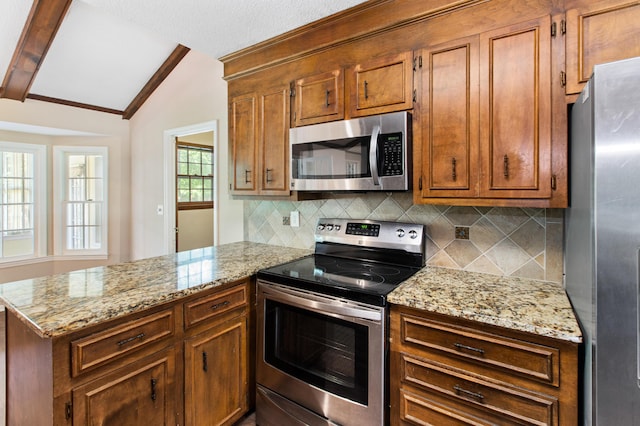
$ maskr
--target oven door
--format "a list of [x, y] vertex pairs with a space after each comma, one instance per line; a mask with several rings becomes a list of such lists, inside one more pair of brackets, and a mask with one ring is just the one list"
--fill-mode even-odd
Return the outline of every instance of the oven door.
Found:
[[[259, 281], [258, 286], [258, 331], [257, 381], [259, 388], [265, 388], [283, 398], [301, 406], [332, 422], [345, 425], [352, 424], [383, 425], [385, 417], [385, 309], [343, 300], [311, 292]], [[257, 417], [261, 418], [263, 412], [275, 412], [261, 405], [270, 392], [262, 392], [257, 399]], [[270, 398], [269, 405], [280, 405], [277, 398]], [[281, 413], [291, 413], [292, 410], [281, 407]], [[295, 423], [290, 418], [284, 423]]]

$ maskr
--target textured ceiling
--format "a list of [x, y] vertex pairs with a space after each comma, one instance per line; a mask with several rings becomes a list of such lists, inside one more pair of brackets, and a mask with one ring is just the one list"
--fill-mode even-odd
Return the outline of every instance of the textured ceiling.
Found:
[[[268, 39], [363, 2], [363, 0], [73, 0], [65, 17], [36, 75], [28, 94], [94, 106], [105, 109], [122, 111], [137, 95], [175, 48], [179, 44], [217, 58]], [[0, 16], [0, 73], [6, 73], [32, 4], [32, 0], [2, 0], [2, 12]], [[0, 129], [8, 127], [0, 121]]]

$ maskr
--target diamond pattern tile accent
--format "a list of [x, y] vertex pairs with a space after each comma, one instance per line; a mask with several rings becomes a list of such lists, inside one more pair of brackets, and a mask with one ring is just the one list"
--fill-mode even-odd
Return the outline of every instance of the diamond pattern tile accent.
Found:
[[[501, 275], [510, 275], [552, 281], [558, 283], [562, 281], [562, 247], [564, 212], [560, 209], [472, 207], [421, 205], [414, 205], [411, 192], [403, 193], [392, 193], [340, 194], [328, 199], [300, 201], [245, 200], [244, 205], [244, 240], [293, 247], [312, 249], [314, 245], [314, 229], [319, 217], [332, 217], [401, 221], [427, 224], [427, 263], [431, 265]], [[282, 216], [288, 216], [293, 209], [300, 212], [300, 228], [282, 225]], [[465, 241], [455, 239], [454, 225], [470, 226], [470, 239]]]

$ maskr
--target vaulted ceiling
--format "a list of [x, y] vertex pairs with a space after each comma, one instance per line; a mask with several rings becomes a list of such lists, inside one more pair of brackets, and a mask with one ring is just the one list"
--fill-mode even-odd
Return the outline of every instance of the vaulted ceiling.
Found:
[[0, 97], [21, 101], [27, 98], [59, 103], [121, 115], [126, 119], [130, 118], [187, 53], [192, 48], [216, 58], [252, 45], [358, 4], [365, 0], [96, 0], [3, 0], [3, 10], [0, 16], [0, 73], [4, 72]]

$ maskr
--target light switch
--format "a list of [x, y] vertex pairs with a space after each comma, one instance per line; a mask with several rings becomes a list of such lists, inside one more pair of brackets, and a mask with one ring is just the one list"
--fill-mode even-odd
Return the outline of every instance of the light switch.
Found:
[[299, 211], [291, 211], [290, 214], [290, 226], [293, 227], [298, 227], [300, 226], [299, 219]]

